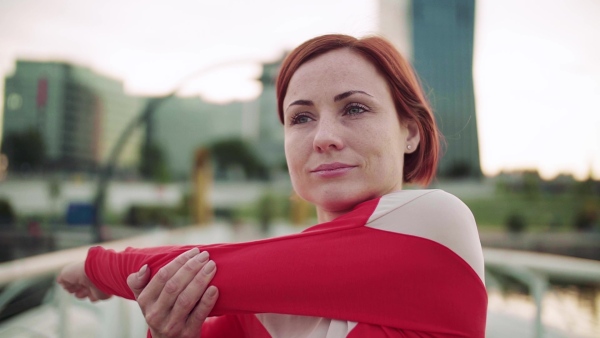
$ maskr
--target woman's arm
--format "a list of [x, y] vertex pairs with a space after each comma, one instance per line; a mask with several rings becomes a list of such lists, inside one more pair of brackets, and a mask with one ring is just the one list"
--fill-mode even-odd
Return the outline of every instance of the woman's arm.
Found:
[[[196, 248], [183, 253], [162, 268], [158, 274], [150, 281], [151, 274], [146, 264], [137, 272], [128, 276], [127, 282], [136, 298], [150, 327], [149, 337], [160, 338], [176, 337], [181, 338], [197, 338], [201, 327], [207, 329], [206, 337], [223, 337], [212, 333], [215, 328], [232, 327], [225, 332], [233, 333], [229, 337], [242, 337], [233, 332], [237, 325], [227, 318], [221, 317], [204, 324], [218, 297], [218, 289], [214, 286], [208, 286], [216, 271], [215, 261], [210, 261], [207, 252], [201, 252]], [[57, 278], [57, 282], [67, 291], [79, 298], [88, 298], [93, 301], [110, 298], [110, 295], [99, 290], [90, 280], [84, 270], [84, 262], [67, 265], [60, 273]]]
[[[206, 320], [218, 297], [218, 290], [214, 285], [208, 286], [216, 271], [216, 267], [206, 251], [202, 252], [195, 248], [180, 255], [160, 270], [149, 284], [152, 287], [146, 287], [150, 276], [147, 265], [143, 266], [139, 272], [130, 275], [126, 281], [134, 294], [148, 324], [150, 336], [156, 338], [197, 338], [201, 328], [215, 326], [216, 320], [206, 324]], [[208, 337], [217, 337], [208, 333], [201, 336]], [[152, 288], [159, 283], [160, 288]]]
[[[351, 213], [331, 223], [322, 224], [300, 234], [246, 243], [199, 246], [200, 250], [207, 250], [219, 269], [212, 283], [219, 288], [220, 295], [211, 315], [259, 313], [282, 313], [340, 319], [419, 331], [471, 336], [484, 336], [487, 295], [482, 281], [467, 262], [449, 248], [429, 239], [365, 226], [374, 206], [367, 203], [361, 207], [366, 210]], [[152, 253], [148, 250], [130, 250], [120, 253], [100, 248], [91, 249], [86, 262], [86, 271], [96, 286], [107, 293], [133, 297], [126, 283], [127, 276], [147, 263], [153, 274], [191, 246], [160, 249]], [[400, 227], [415, 220], [391, 217]], [[453, 225], [451, 231], [461, 231]], [[441, 222], [439, 232], [446, 225]]]
[[[481, 282], [467, 265], [446, 248], [422, 239], [363, 227], [349, 230], [308, 233], [291, 237], [243, 244], [203, 246], [220, 268], [212, 283], [219, 288], [220, 294], [212, 315], [274, 312], [332, 318], [417, 330], [454, 328], [468, 332], [476, 328], [483, 329], [485, 322], [486, 293]], [[101, 290], [110, 293], [114, 290], [122, 294], [129, 291], [126, 280], [129, 273], [137, 271], [141, 265], [147, 264], [153, 274], [185, 247], [144, 257], [131, 252], [117, 253], [99, 248], [91, 250], [86, 265], [91, 279]]]
[[89, 279], [85, 273], [84, 268], [84, 262], [77, 262], [65, 266], [57, 277], [57, 283], [61, 285], [66, 291], [75, 295], [76, 297], [81, 299], [88, 298], [93, 302], [110, 298], [112, 296], [99, 290]]

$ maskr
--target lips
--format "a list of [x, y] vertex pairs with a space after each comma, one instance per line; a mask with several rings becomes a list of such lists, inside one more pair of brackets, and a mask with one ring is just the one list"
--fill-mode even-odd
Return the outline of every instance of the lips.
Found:
[[329, 163], [320, 165], [310, 172], [316, 174], [319, 176], [326, 178], [342, 176], [356, 167], [357, 166], [336, 162], [334, 163]]
[[342, 163], [336, 162], [335, 163], [323, 164], [312, 170], [311, 171], [311, 172], [328, 171], [346, 168], [350, 168], [355, 166]]

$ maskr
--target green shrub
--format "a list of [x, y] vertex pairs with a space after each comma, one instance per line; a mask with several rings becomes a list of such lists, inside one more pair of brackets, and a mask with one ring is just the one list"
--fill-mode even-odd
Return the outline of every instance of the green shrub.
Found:
[[16, 221], [16, 214], [11, 204], [8, 200], [2, 199], [0, 199], [0, 227], [13, 227]]
[[574, 229], [578, 231], [591, 231], [597, 226], [598, 218], [598, 211], [596, 207], [591, 203], [589, 203], [583, 206], [575, 215], [574, 220]]
[[526, 222], [525, 217], [520, 214], [516, 213], [511, 213], [508, 217], [506, 221], [506, 228], [509, 233], [521, 233], [525, 231], [527, 226]]
[[159, 206], [132, 205], [127, 212], [125, 218], [125, 223], [129, 225], [141, 227], [157, 225], [168, 226], [172, 226], [176, 216], [175, 208]]

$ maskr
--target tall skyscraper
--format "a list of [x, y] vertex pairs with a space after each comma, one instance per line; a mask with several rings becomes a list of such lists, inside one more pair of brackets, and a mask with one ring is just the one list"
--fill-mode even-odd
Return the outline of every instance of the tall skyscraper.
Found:
[[481, 176], [473, 79], [474, 23], [475, 17], [475, 0], [380, 0], [381, 22], [381, 33], [389, 39], [410, 59], [420, 78], [426, 93], [434, 109], [437, 121], [446, 141], [446, 147], [438, 171], [443, 176], [457, 177], [462, 176]]

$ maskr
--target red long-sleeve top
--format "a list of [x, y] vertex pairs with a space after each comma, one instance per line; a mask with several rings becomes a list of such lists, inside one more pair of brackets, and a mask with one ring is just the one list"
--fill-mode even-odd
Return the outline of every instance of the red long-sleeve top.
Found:
[[95, 247], [90, 249], [85, 266], [87, 275], [98, 288], [107, 293], [130, 299], [134, 297], [126, 283], [127, 276], [147, 264], [153, 274], [183, 252], [195, 247], [208, 251], [219, 268], [212, 282], [219, 290], [219, 298], [202, 330], [203, 337], [485, 337], [487, 295], [483, 280], [483, 258], [475, 221], [469, 209], [458, 198], [439, 190], [408, 190], [394, 193], [360, 204], [351, 212], [332, 221], [314, 226], [298, 234], [244, 243], [176, 246], [145, 249], [128, 249], [121, 252]]

